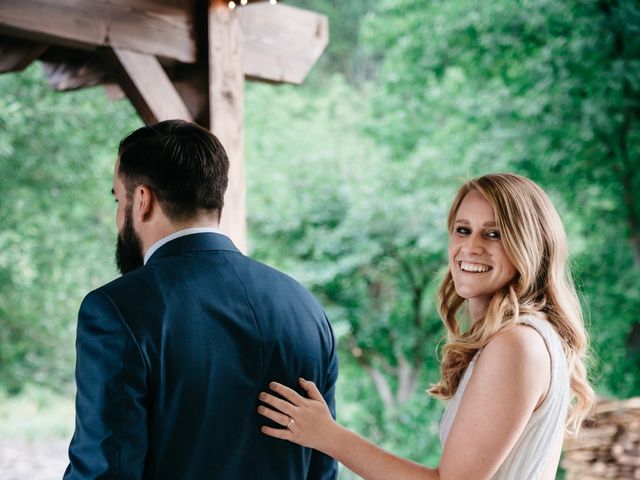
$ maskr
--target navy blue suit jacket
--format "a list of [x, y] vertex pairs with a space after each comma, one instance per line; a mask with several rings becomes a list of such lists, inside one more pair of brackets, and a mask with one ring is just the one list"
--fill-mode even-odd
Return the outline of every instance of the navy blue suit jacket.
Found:
[[69, 448], [70, 463], [63, 480], [113, 479], [194, 480], [270, 480], [335, 479], [338, 471], [335, 461], [315, 451], [263, 435], [259, 428], [268, 421], [257, 414], [258, 395], [272, 379], [294, 387], [299, 376], [315, 381], [335, 415], [334, 390], [337, 373], [337, 355], [334, 335], [319, 302], [292, 278], [242, 255], [227, 237], [210, 232], [183, 236], [160, 247], [144, 266], [88, 294], [80, 307], [76, 345], [76, 429]]

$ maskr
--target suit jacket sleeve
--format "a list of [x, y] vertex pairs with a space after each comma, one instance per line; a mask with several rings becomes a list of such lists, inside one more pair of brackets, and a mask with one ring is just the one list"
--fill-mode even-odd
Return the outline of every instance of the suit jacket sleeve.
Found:
[[[332, 343], [332, 348], [329, 360], [325, 387], [323, 391], [323, 396], [329, 408], [334, 419], [336, 418], [335, 388], [338, 375], [338, 364], [337, 347], [334, 334], [327, 319], [326, 321], [328, 326]], [[338, 464], [334, 459], [320, 452], [313, 450], [309, 473], [306, 480], [335, 480], [338, 476]]]
[[75, 431], [69, 449], [70, 463], [64, 475], [64, 480], [110, 479], [127, 480], [142, 479], [148, 442], [146, 401], [147, 397], [146, 367], [139, 347], [116, 305], [105, 293], [98, 290], [88, 294], [81, 306], [78, 318], [76, 346], [76, 382], [77, 386]]

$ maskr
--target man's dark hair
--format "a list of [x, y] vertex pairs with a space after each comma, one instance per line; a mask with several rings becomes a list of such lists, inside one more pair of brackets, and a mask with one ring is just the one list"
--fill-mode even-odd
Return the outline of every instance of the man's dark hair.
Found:
[[132, 195], [135, 188], [140, 185], [145, 185], [156, 193], [162, 209], [171, 220], [178, 221], [193, 219], [201, 210], [216, 212], [220, 216], [228, 180], [229, 161], [223, 146], [212, 133], [195, 124], [180, 120], [167, 120], [135, 130], [122, 139], [118, 148], [119, 172], [125, 185], [127, 196]]

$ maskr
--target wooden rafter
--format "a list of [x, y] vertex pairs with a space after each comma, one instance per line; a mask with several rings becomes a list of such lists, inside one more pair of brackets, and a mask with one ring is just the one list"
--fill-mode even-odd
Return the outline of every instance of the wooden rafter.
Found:
[[118, 48], [106, 49], [105, 55], [114, 66], [121, 87], [146, 123], [153, 123], [168, 119], [179, 118], [192, 121], [190, 113], [157, 59], [153, 56]]
[[34, 42], [21, 40], [10, 37], [0, 36], [0, 73], [10, 72], [23, 70], [30, 64], [44, 53], [47, 49], [49, 45]]

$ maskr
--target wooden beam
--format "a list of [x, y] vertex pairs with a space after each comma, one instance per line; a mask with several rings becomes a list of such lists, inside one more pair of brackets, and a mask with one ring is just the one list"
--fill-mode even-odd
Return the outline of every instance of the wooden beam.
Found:
[[52, 47], [41, 58], [49, 86], [58, 91], [68, 91], [103, 84], [114, 83], [114, 75], [109, 71], [109, 67], [104, 58], [92, 52], [77, 50], [61, 47]]
[[[112, 99], [119, 99], [126, 95], [117, 84], [113, 61], [107, 61], [104, 56], [96, 52], [60, 47], [51, 47], [41, 58], [49, 86], [58, 91], [65, 91], [100, 85], [105, 85], [106, 94]], [[163, 67], [195, 122], [209, 129], [208, 88], [208, 71], [206, 65], [194, 64], [174, 64]]]
[[244, 88], [243, 61], [243, 34], [237, 12], [229, 9], [225, 1], [213, 0], [209, 12], [209, 78], [210, 124], [211, 131], [219, 138], [227, 153], [230, 161], [229, 184], [225, 197], [225, 206], [223, 210], [220, 229], [229, 235], [241, 251], [247, 253], [246, 192], [244, 152], [243, 99]]
[[111, 46], [170, 58], [189, 63], [196, 61], [196, 45], [193, 24], [193, 0], [173, 1], [131, 0], [0, 0], [0, 33], [7, 33], [38, 41], [44, 40], [51, 43], [76, 47], [93, 48], [100, 46]]
[[177, 63], [164, 67], [190, 112], [195, 122], [205, 128], [210, 129], [210, 119], [211, 121], [209, 94], [209, 16], [210, 0], [194, 0], [193, 25], [197, 48], [197, 58], [194, 64]]
[[146, 124], [156, 123], [163, 120], [177, 118], [192, 121], [190, 113], [157, 59], [153, 56], [117, 48], [106, 50], [106, 57], [114, 66], [120, 86], [132, 103]]
[[[196, 8], [196, 0], [70, 0], [0, 0], [0, 32], [34, 41], [90, 50], [100, 46], [109, 46], [126, 49], [187, 63], [194, 63], [198, 60], [196, 26], [199, 21]], [[250, 79], [300, 84], [326, 47], [329, 35], [327, 16], [282, 4], [272, 5], [260, 1], [235, 10], [241, 21], [244, 46], [243, 72]]]
[[328, 20], [325, 15], [281, 4], [273, 5], [264, 2], [250, 4], [237, 10], [240, 18], [244, 35], [244, 53], [243, 69], [246, 76], [253, 79], [259, 79], [273, 82], [302, 83], [310, 70], [327, 46], [329, 38]]
[[5, 36], [0, 36], [0, 73], [20, 71], [24, 69], [43, 54], [47, 50], [48, 45]]
[[210, 129], [209, 91], [208, 80], [208, 69], [207, 64], [202, 65], [180, 64], [174, 69], [170, 69], [168, 73], [174, 85], [184, 102], [195, 122], [201, 126]]
[[121, 100], [126, 98], [126, 94], [124, 92], [118, 84], [105, 84], [104, 89], [105, 93], [110, 100], [115, 101]]

